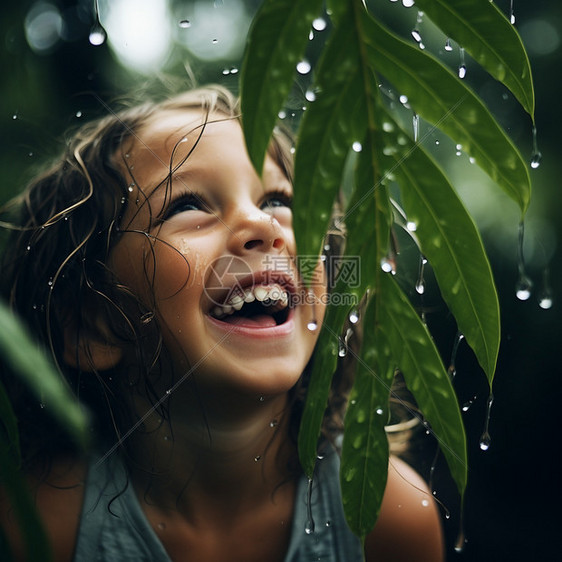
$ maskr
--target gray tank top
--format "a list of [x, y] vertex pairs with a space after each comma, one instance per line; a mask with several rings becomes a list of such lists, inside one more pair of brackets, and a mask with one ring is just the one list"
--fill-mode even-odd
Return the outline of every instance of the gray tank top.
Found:
[[[116, 459], [112, 458], [102, 463], [96, 461], [90, 465], [86, 482], [85, 495], [74, 560], [76, 562], [172, 562], [141, 508], [132, 486], [128, 485], [124, 466]], [[333, 450], [323, 459], [318, 461], [313, 485], [311, 506], [315, 532], [306, 533], [308, 481], [304, 475], [298, 481], [290, 542], [284, 562], [358, 562], [364, 559], [362, 545], [358, 538], [351, 533], [344, 518], [338, 475], [339, 469], [339, 457]]]

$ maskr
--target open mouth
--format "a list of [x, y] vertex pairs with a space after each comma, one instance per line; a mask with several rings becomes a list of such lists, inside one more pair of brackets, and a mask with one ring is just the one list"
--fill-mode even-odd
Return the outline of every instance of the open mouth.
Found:
[[288, 319], [291, 308], [290, 302], [291, 292], [280, 283], [268, 282], [262, 284], [243, 288], [238, 288], [227, 297], [223, 304], [214, 306], [210, 313], [212, 317], [226, 323], [241, 326], [261, 328], [278, 326], [285, 323]]

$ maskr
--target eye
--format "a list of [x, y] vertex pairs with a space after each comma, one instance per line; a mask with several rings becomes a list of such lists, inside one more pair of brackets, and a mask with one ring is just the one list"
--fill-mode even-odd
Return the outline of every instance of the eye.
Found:
[[292, 195], [284, 191], [275, 191], [267, 194], [261, 206], [262, 210], [272, 209], [282, 207], [292, 208], [292, 203], [293, 199]]
[[192, 192], [181, 195], [173, 201], [172, 201], [164, 213], [163, 220], [166, 220], [177, 214], [192, 211], [205, 211], [209, 208], [201, 196], [200, 196]]

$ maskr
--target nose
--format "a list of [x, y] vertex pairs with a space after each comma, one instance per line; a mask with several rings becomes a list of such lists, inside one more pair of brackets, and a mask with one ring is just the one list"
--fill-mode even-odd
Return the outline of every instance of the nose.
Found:
[[282, 228], [278, 221], [272, 213], [267, 212], [252, 204], [238, 207], [230, 223], [229, 250], [235, 254], [242, 255], [252, 251], [259, 251], [265, 253], [273, 251], [280, 252], [285, 248], [286, 244], [284, 233]]

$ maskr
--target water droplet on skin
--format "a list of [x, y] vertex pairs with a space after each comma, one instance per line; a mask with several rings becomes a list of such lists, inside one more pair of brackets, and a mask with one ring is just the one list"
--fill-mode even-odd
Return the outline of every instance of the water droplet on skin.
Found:
[[278, 421], [279, 420], [275, 419], [271, 421], [270, 420], [269, 426], [272, 427], [272, 428], [277, 426], [278, 425]]
[[326, 527], [330, 527], [332, 526], [332, 522], [329, 520], [327, 521], [326, 521], [325, 525]]
[[254, 457], [254, 461], [257, 462], [261, 459], [261, 455], [257, 455]]
[[307, 325], [308, 330], [311, 331], [316, 331], [318, 327], [318, 324], [316, 320], [311, 320]]
[[297, 64], [296, 69], [298, 73], [303, 75], [307, 74], [311, 71], [311, 67], [310, 63], [306, 60], [302, 60]]
[[264, 402], [265, 400], [265, 398], [262, 394], [259, 398], [260, 403], [261, 402]]
[[149, 323], [153, 320], [154, 316], [154, 312], [150, 311], [142, 315], [140, 320], [142, 324], [146, 324], [145, 325]]
[[166, 524], [164, 522], [160, 522], [159, 524], [158, 522], [158, 526], [157, 524], [159, 530], [164, 530], [166, 528]]
[[180, 20], [179, 25], [180, 28], [185, 29], [189, 28], [191, 27], [191, 23], [189, 20], [185, 19], [184, 20]]
[[424, 507], [428, 507], [430, 504], [428, 500], [427, 499], [423, 499], [421, 502], [421, 505]]

